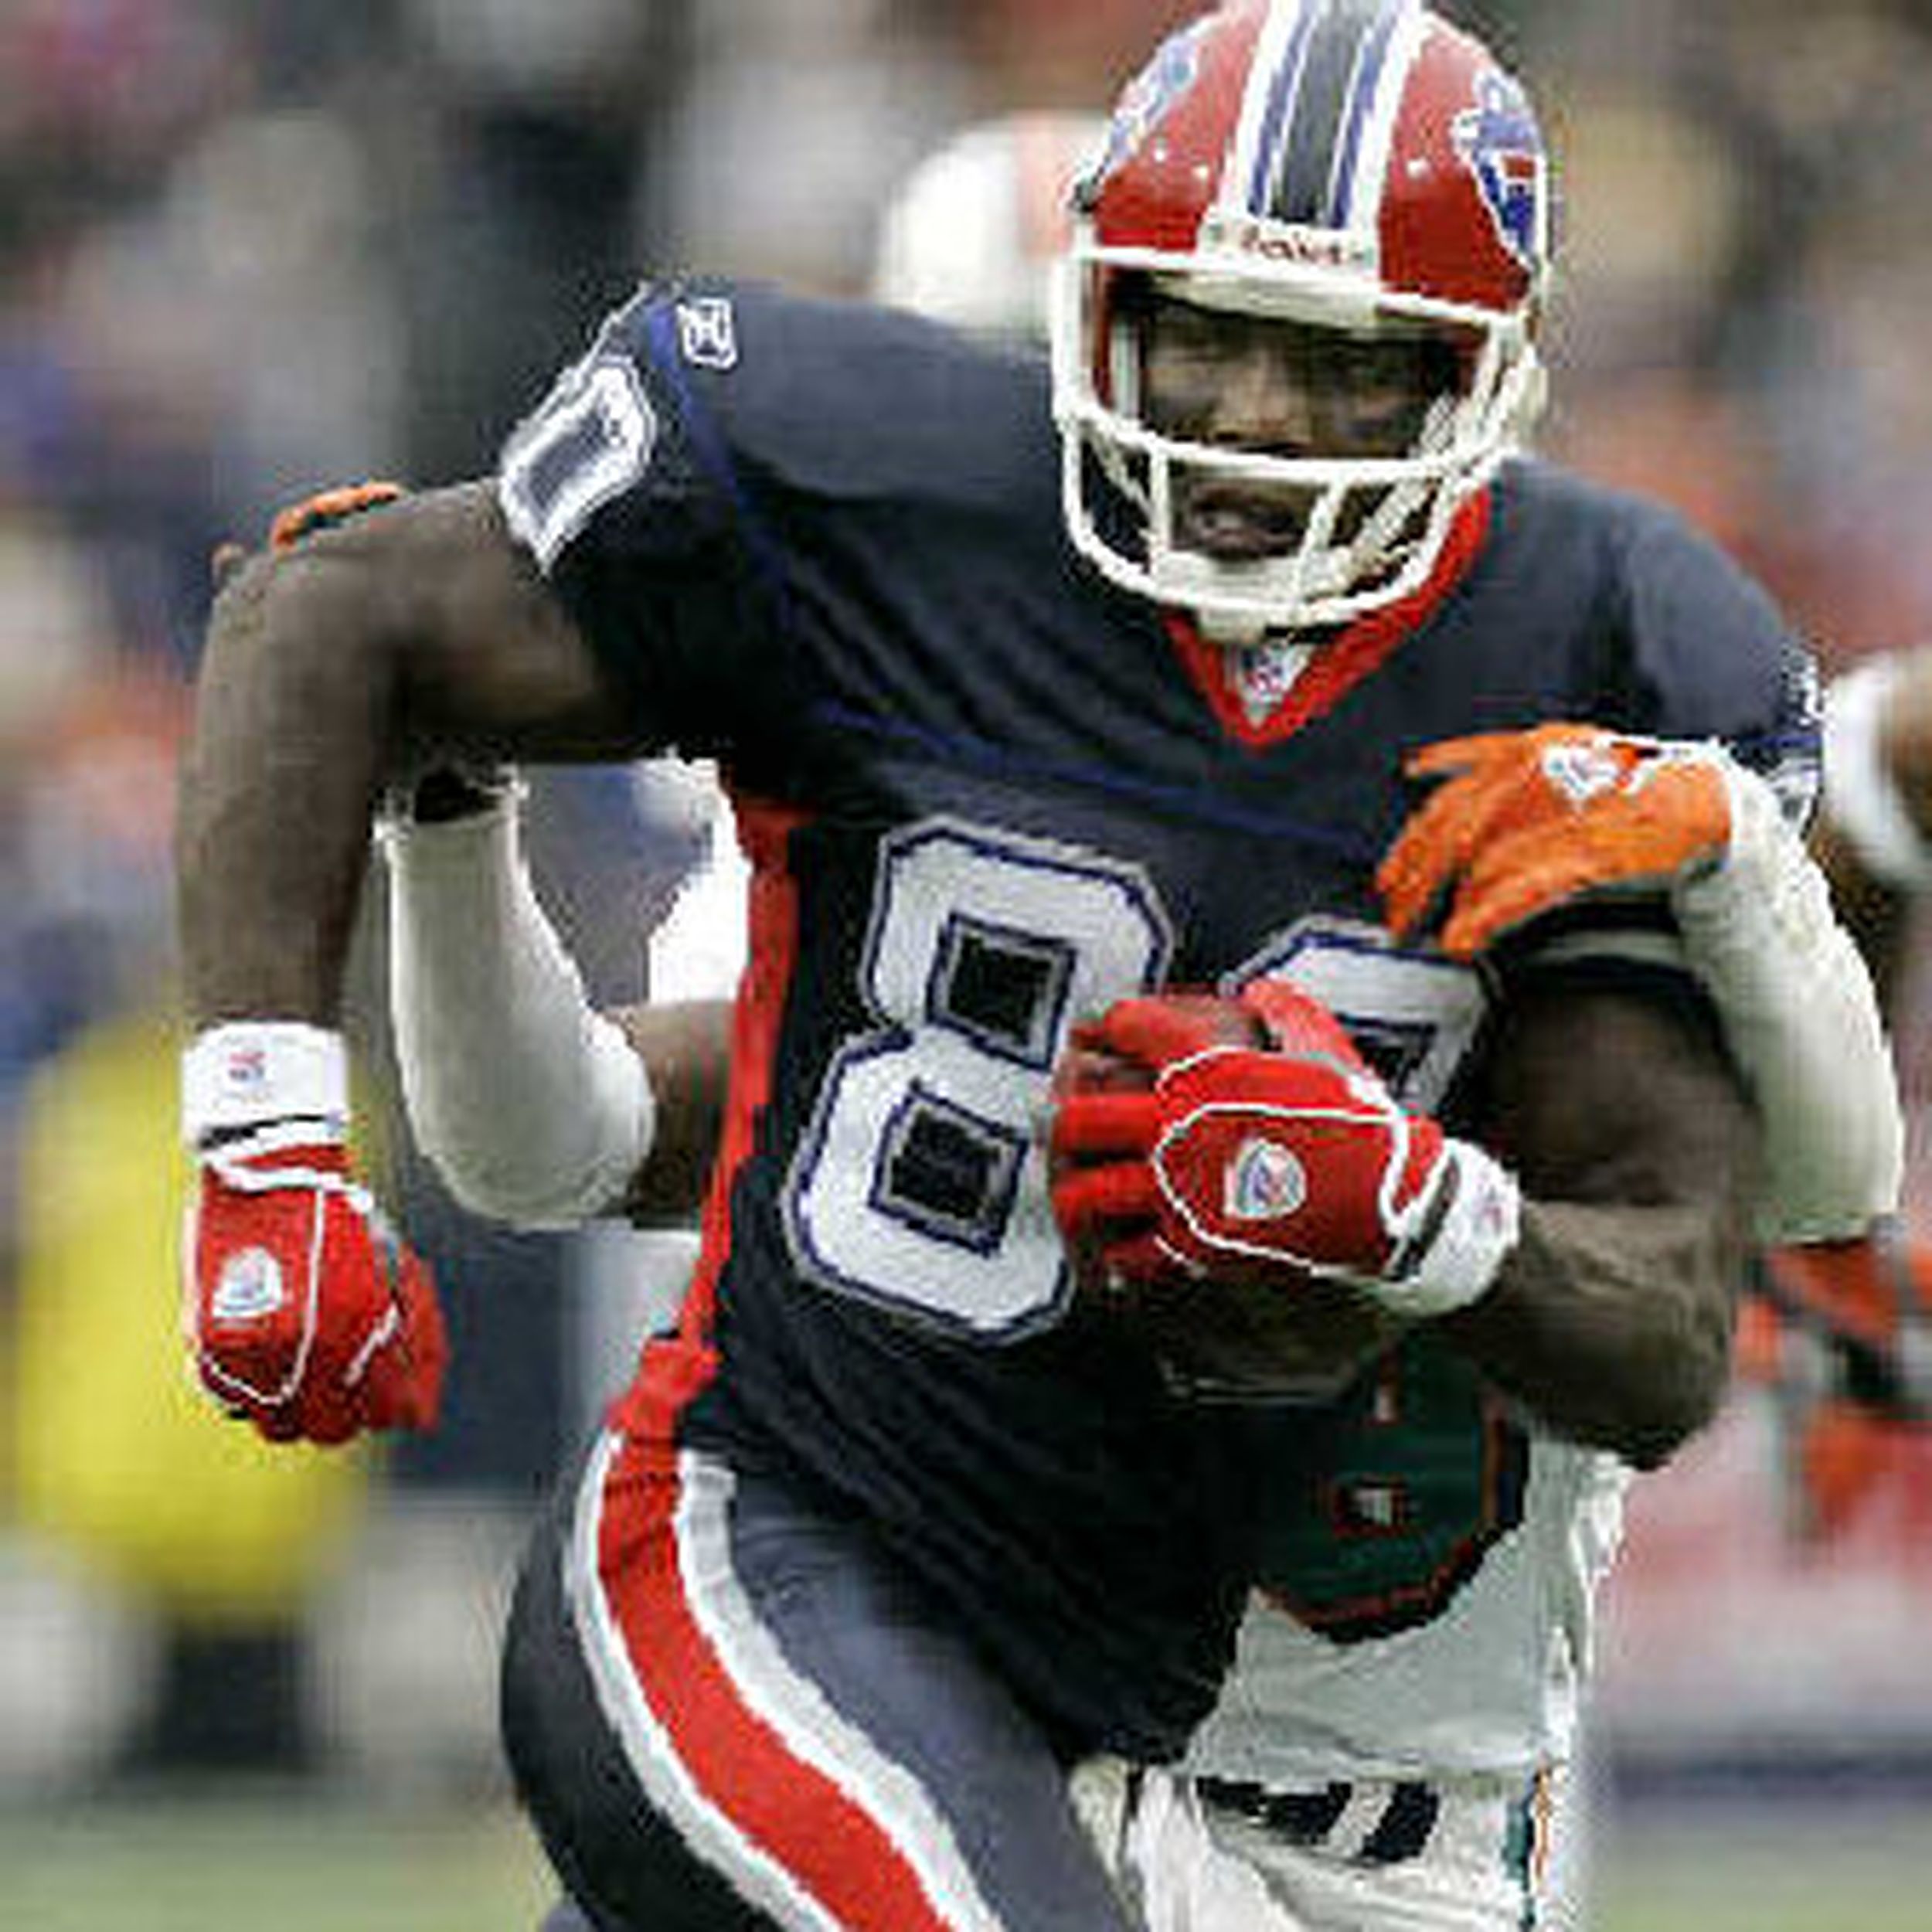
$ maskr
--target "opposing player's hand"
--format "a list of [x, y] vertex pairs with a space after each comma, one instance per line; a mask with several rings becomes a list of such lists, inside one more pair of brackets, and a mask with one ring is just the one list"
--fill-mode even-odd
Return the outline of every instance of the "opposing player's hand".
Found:
[[279, 510], [271, 520], [269, 541], [272, 550], [286, 551], [319, 529], [333, 527], [372, 509], [400, 499], [406, 494], [401, 485], [386, 480], [371, 480], [326, 488]]
[[[387, 481], [373, 480], [328, 488], [281, 509], [271, 519], [267, 547], [273, 552], [286, 552], [316, 531], [332, 527], [369, 510], [396, 501], [406, 494], [401, 485]], [[249, 557], [246, 546], [230, 539], [217, 545], [211, 561], [211, 573], [216, 588], [219, 590]]]
[[1114, 1277], [1145, 1282], [1176, 1270], [1252, 1280], [1257, 1272], [1290, 1289], [1311, 1276], [1339, 1278], [1366, 1289], [1388, 1307], [1416, 1315], [1440, 1314], [1482, 1294], [1515, 1239], [1518, 1201], [1514, 1181], [1481, 1150], [1445, 1135], [1434, 1120], [1403, 1111], [1360, 1057], [1341, 1024], [1317, 1002], [1284, 983], [1265, 982], [1246, 990], [1240, 1004], [1262, 1023], [1266, 1044], [1230, 1044], [1209, 1002], [1155, 995], [1123, 1001], [1075, 1036], [1076, 1066], [1095, 1068], [1109, 1057], [1145, 1069], [1148, 1085], [1083, 1077], [1063, 1083], [1052, 1130], [1053, 1209], [1074, 1251], [1097, 1251]]
[[448, 1350], [444, 1326], [429, 1270], [389, 1225], [353, 1173], [344, 1140], [340, 1041], [318, 1029], [270, 1023], [214, 1028], [190, 1047], [185, 1066], [184, 1121], [200, 1168], [185, 1250], [184, 1325], [196, 1371], [209, 1394], [270, 1440], [338, 1443], [366, 1430], [430, 1427], [437, 1418]]
[[1743, 1308], [1736, 1352], [1739, 1373], [1775, 1390], [1774, 1416], [1783, 1438], [1787, 1526], [1803, 1541], [1822, 1544], [1849, 1527], [1893, 1484], [1914, 1481], [1923, 1466], [1927, 1418], [1932, 1418], [1932, 1247], [1910, 1238], [1896, 1223], [1886, 1223], [1866, 1240], [1773, 1248], [1758, 1257], [1754, 1291]]
[[1593, 726], [1556, 723], [1522, 731], [1469, 736], [1425, 747], [1407, 763], [1410, 777], [1443, 781], [1406, 825], [1379, 867], [1376, 882], [1392, 930], [1410, 937], [1439, 923], [1439, 944], [1451, 957], [1471, 958], [1513, 930], [1589, 892], [1660, 890], [1723, 861], [1731, 836], [1730, 759], [1715, 744], [1669, 742], [1617, 733]]

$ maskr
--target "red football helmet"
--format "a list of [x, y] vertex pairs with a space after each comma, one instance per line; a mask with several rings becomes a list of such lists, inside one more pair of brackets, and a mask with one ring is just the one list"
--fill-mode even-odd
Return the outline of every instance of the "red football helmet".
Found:
[[[1065, 509], [1074, 544], [1112, 580], [1165, 604], [1194, 611], [1210, 633], [1234, 637], [1334, 624], [1401, 597], [1426, 580], [1459, 505], [1483, 484], [1533, 420], [1543, 388], [1532, 334], [1548, 265], [1549, 182], [1542, 135], [1522, 88], [1478, 43], [1411, 0], [1233, 0], [1170, 37], [1120, 100], [1104, 151], [1076, 189], [1076, 225], [1056, 295], [1055, 406], [1063, 444]], [[1141, 383], [1148, 293], [1211, 311], [1281, 319], [1338, 348], [1409, 336], [1449, 345], [1440, 386], [1417, 413], [1414, 440], [1397, 454], [1267, 450], [1162, 433], [1149, 419]], [[1264, 492], [1297, 505], [1277, 550], [1233, 560], [1191, 538], [1182, 502], [1202, 485]]]

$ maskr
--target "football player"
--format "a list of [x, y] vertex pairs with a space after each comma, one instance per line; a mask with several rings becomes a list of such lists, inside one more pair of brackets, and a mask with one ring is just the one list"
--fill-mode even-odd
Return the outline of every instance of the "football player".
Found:
[[[1172, 40], [1125, 100], [1085, 199], [1053, 385], [913, 321], [713, 284], [645, 290], [509, 443], [495, 481], [407, 498], [243, 570], [217, 605], [182, 799], [182, 928], [192, 1009], [185, 1122], [204, 1164], [190, 1301], [203, 1380], [265, 1433], [333, 1438], [434, 1408], [429, 1291], [349, 1172], [336, 1000], [371, 804], [386, 772], [420, 751], [593, 759], [672, 743], [725, 757], [754, 876], [752, 944], [699, 1277], [532, 1553], [509, 1642], [505, 1726], [521, 1788], [562, 1875], [596, 1925], [1110, 1926], [1131, 1921], [1072, 1815], [1061, 1767], [1099, 1749], [1158, 1763], [1202, 1726], [1250, 1580], [1279, 1626], [1243, 1665], [1275, 1707], [1215, 1714], [1212, 1781], [1127, 1780], [1121, 1862], [1133, 1879], [1170, 1812], [1268, 1863], [1280, 1914], [1304, 1885], [1410, 1863], [1418, 1900], [1491, 1913], [1522, 1842], [1512, 1786], [1560, 1733], [1622, 1463], [1658, 1461], [1715, 1403], [1756, 1164], [1748, 1104], [1694, 987], [1619, 914], [1513, 945], [1522, 910], [1488, 903], [1468, 821], [1548, 836], [1568, 798], [1621, 807], [1594, 886], [1659, 883], [1682, 922], [1744, 852], [1782, 865], [1750, 762], [1804, 776], [1802, 655], [1759, 593], [1670, 519], [1512, 457], [1529, 404], [1548, 182], [1521, 91], [1477, 44], [1417, 5], [1235, 4]], [[1112, 1275], [1265, 1285], [1283, 1302], [1336, 1284], [1403, 1332], [1387, 1367], [1329, 1408], [1177, 1386], [1124, 1297], [1077, 1281], [1056, 1234], [1035, 1123], [1077, 1018], [1099, 1012], [1099, 1043], [1151, 1077], [1128, 1108], [1086, 1111], [1080, 1148], [1113, 1182], [1061, 1217], [1100, 1235]], [[591, 1029], [571, 1117], [580, 1156], [539, 1213], [600, 1207], [648, 1148], [655, 1109], [621, 1039]], [[1203, 1042], [1155, 988], [1219, 982], [1257, 990], [1250, 1043]], [[1389, 1668], [1411, 1690], [1417, 1759], [1472, 1778], [1445, 1794], [1383, 1745]], [[1410, 811], [1407, 755], [1475, 734], [1431, 767], [1450, 804], [1377, 866]], [[1298, 1738], [1359, 1776], [1305, 1790]], [[1579, 881], [1563, 860], [1536, 874], [1556, 903]], [[1230, 1147], [1197, 1130], [1226, 1115], [1255, 1130]], [[1652, 735], [1730, 743], [1689, 759]], [[1679, 835], [1644, 832], [1659, 798]]]
[[[510, 1102], [530, 1081], [503, 1045], [519, 1037], [519, 1017], [540, 1009], [499, 966], [515, 954], [510, 936], [547, 930], [517, 854], [514, 795], [495, 787], [471, 791], [471, 819], [451, 818], [439, 786], [428, 823], [401, 809], [383, 828], [391, 884], [392, 1005], [412, 1110], [428, 1143], [480, 1211], [515, 1219], [529, 1183], [500, 1161], [485, 1172], [465, 1160], [461, 1123], [484, 1116], [536, 1123]], [[1066, 190], [1104, 129], [1080, 117], [1022, 114], [973, 127], [946, 144], [910, 175], [883, 223], [874, 295], [1012, 344], [1044, 337], [1046, 266], [1065, 239]], [[1791, 1390], [1815, 1389], [1821, 1361], [1832, 1370], [1833, 1397], [1803, 1418], [1794, 1458], [1812, 1533], [1824, 1532], [1845, 1510], [1846, 1471], [1900, 1410], [1895, 1348], [1885, 1346], [1847, 1315], [1828, 1325], [1815, 1296], [1800, 1305], [1782, 1287], [1748, 1305], [1742, 1366]], [[666, 1010], [662, 1002], [728, 995], [743, 965], [745, 874], [721, 793], [709, 864], [688, 884], [651, 945], [651, 986], [659, 1009], [623, 1016], [633, 1043], [653, 1065], [661, 1131], [679, 1117], [666, 1091], [715, 1093], [715, 1077], [694, 1078], [693, 1063], [721, 1026], [716, 1009]], [[1728, 996], [1739, 999], [1735, 1054], [1748, 1066], [1764, 1056], [1765, 1025], [1724, 964], [1722, 944], [1704, 975], [1723, 1022]], [[1825, 949], [1808, 981], [1794, 973], [1774, 1029], [1778, 1043], [1799, 1030], [1813, 997], [1832, 1012], [1841, 939]], [[1770, 1254], [1764, 1264], [1770, 1282], [1808, 1283], [1821, 1266], [1842, 1274], [1853, 1267], [1847, 1250], [1837, 1247]], [[1398, 1893], [1415, 1882], [1407, 1860], [1363, 1868], [1350, 1907], [1378, 1917], [1371, 1883]], [[660, 1148], [645, 1174], [653, 1216], [676, 1209]], [[1404, 1762], [1446, 1791], [1467, 1786], [1467, 1767], [1435, 1766], [1411, 1750]], [[1102, 1817], [1120, 1773], [1092, 1767], [1079, 1786]], [[1296, 1791], [1348, 1781], [1354, 1759], [1311, 1764]], [[1808, 1138], [1840, 1145], [1854, 1170], [1871, 1151], [1833, 1123]], [[1564, 1770], [1561, 1751], [1551, 1751], [1536, 1781], [1548, 1815]], [[1265, 1710], [1269, 1687], [1235, 1682], [1226, 1700]], [[665, 1255], [681, 1287], [696, 1254], [669, 1235]], [[1399, 1749], [1403, 1709], [1396, 1698], [1383, 1716], [1389, 1749]], [[1809, 1090], [1820, 1076], [1815, 1063], [1784, 1077], [1789, 1096]], [[553, 1154], [526, 1141], [517, 1158], [543, 1171]], [[1781, 1332], [1765, 1320], [1771, 1306], [1786, 1306], [1796, 1327]], [[1258, 1598], [1248, 1614], [1259, 1631], [1279, 1611]], [[1850, 1110], [1862, 1111], [1869, 1097], [1854, 1080], [1844, 1088]], [[1836, 1051], [1838, 1034], [1814, 1022], [1803, 1029]], [[1716, 924], [1734, 952], [1735, 911]], [[1709, 918], [1686, 929], [1693, 945], [1713, 927]], [[1598, 812], [1616, 808], [1611, 794], [1587, 801]], [[1523, 1791], [1533, 1783], [1513, 1766], [1505, 1772]], [[561, 960], [545, 938], [543, 957]]]

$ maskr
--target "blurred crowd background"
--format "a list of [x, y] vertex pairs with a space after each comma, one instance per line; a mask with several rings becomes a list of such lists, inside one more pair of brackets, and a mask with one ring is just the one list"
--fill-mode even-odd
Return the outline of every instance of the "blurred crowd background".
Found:
[[[373, 1452], [274, 1457], [207, 1419], [179, 1368], [174, 1270], [182, 1171], [174, 1145], [169, 840], [173, 766], [219, 539], [258, 536], [274, 508], [323, 485], [378, 474], [428, 482], [488, 471], [502, 435], [608, 306], [648, 269], [691, 264], [858, 291], [886, 199], [913, 160], [964, 122], [1013, 107], [1100, 107], [1185, 5], [1097, 0], [0, 0], [0, 1798], [28, 1801], [151, 1770], [352, 1767], [400, 1781], [488, 1779], [489, 1663], [502, 1582], [527, 1512], [599, 1393], [604, 1284], [624, 1271], [623, 1239], [570, 1243], [484, 1231], [440, 1198], [396, 1132], [373, 1152], [447, 1284], [457, 1352], [447, 1425], [434, 1440]], [[1932, 7], [1924, 0], [1447, 0], [1531, 78], [1560, 168], [1562, 276], [1549, 336], [1556, 398], [1545, 446], [1591, 473], [1660, 493], [1734, 548], [1798, 614], [1827, 667], [1932, 634], [1932, 393], [1921, 333], [1932, 315]], [[1778, 1524], [1766, 1429], [1746, 1416], [1646, 1488], [1612, 1626], [1603, 1729], [1615, 1762], [1932, 1763], [1932, 1697], [1915, 1662], [1931, 1597], [1932, 1505], [1910, 1481], [1828, 1553], [1795, 1546]], [[538, 852], [600, 995], [635, 992], [646, 929], [693, 836], [679, 787], [605, 774], [541, 787]], [[1920, 1093], [1925, 1056], [1900, 1028], [1907, 1090]]]

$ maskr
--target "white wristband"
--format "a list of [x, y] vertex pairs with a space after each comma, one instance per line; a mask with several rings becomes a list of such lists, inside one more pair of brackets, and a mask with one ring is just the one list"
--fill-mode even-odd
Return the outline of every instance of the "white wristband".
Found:
[[511, 793], [482, 813], [440, 823], [389, 822], [379, 835], [389, 863], [390, 998], [405, 1103], [418, 1142], [460, 1202], [477, 1212], [529, 1228], [575, 1226], [615, 1206], [649, 1151], [655, 1132], [655, 1104], [645, 1065], [619, 1028], [591, 1009], [579, 973], [538, 902], [521, 853], [515, 794]]
[[189, 1145], [202, 1147], [211, 1135], [293, 1118], [318, 1121], [327, 1134], [338, 1138], [345, 1131], [348, 1111], [347, 1055], [339, 1033], [304, 1022], [257, 1020], [224, 1022], [200, 1032], [183, 1054], [181, 1128]]
[[1898, 661], [1888, 655], [1863, 661], [1833, 681], [1827, 694], [1824, 731], [1824, 801], [1825, 815], [1873, 878], [1894, 889], [1913, 892], [1932, 886], [1932, 849], [1902, 796], [1884, 757], [1880, 740], [1884, 713], [1898, 675]]
[[1420, 1236], [1432, 1218], [1440, 1216], [1419, 1251], [1405, 1257], [1400, 1273], [1365, 1279], [1359, 1284], [1372, 1298], [1394, 1313], [1416, 1318], [1432, 1318], [1472, 1304], [1486, 1294], [1520, 1237], [1521, 1197], [1518, 1182], [1505, 1167], [1475, 1144], [1451, 1138], [1446, 1143], [1440, 1172], [1449, 1196], [1439, 1206], [1433, 1194], [1411, 1207], [1407, 1216]]

